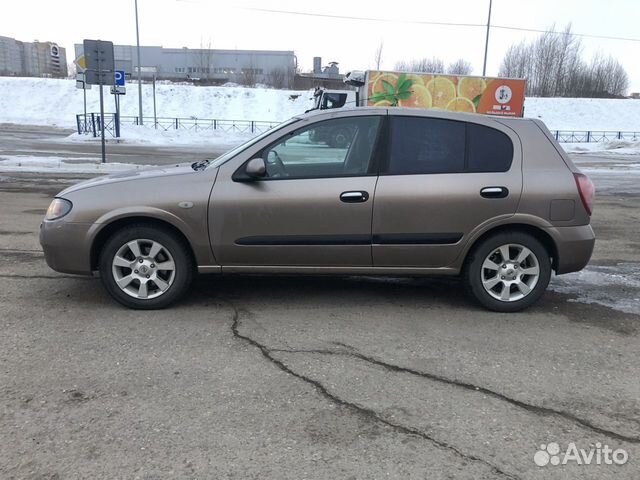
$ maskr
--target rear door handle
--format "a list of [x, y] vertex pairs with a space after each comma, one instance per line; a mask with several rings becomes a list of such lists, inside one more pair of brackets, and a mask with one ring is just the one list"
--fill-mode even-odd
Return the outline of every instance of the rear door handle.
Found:
[[509, 191], [506, 187], [498, 186], [493, 186], [489, 187], [485, 187], [480, 190], [480, 195], [485, 198], [503, 198], [508, 197]]
[[345, 191], [340, 196], [340, 201], [347, 203], [360, 203], [368, 201], [369, 196], [368, 192], [364, 191]]

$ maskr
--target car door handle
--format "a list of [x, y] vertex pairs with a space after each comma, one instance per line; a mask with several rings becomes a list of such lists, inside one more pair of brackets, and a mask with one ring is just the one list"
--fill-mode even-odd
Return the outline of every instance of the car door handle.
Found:
[[364, 191], [345, 191], [340, 196], [340, 201], [347, 203], [360, 203], [368, 201], [369, 196], [368, 192]]
[[508, 197], [509, 191], [506, 187], [498, 186], [493, 186], [489, 187], [485, 187], [480, 190], [480, 195], [485, 198], [503, 198]]

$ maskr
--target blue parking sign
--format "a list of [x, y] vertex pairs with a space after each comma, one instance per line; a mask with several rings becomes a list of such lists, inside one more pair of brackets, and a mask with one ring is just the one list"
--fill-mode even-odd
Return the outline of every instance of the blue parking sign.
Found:
[[115, 81], [115, 85], [118, 86], [125, 86], [125, 72], [122, 70], [116, 70], [114, 73]]

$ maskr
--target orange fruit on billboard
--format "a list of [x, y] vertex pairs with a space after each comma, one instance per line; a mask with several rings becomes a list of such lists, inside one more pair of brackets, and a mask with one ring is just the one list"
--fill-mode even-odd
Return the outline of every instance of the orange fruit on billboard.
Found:
[[471, 113], [475, 113], [476, 110], [472, 101], [467, 98], [463, 97], [457, 97], [449, 102], [446, 107], [447, 110], [454, 111]]
[[431, 95], [432, 101], [432, 107], [435, 108], [445, 109], [451, 100], [455, 99], [457, 95], [455, 86], [448, 78], [442, 77], [435, 77], [427, 83], [426, 87]]
[[[424, 77], [416, 74], [414, 74], [408, 73], [410, 74], [406, 74], [406, 79], [413, 80], [413, 85], [420, 85], [424, 86], [425, 85], [424, 81], [425, 83]], [[427, 81], [430, 79], [428, 77]]]
[[386, 93], [386, 91], [383, 84], [383, 80], [389, 83], [395, 87], [398, 79], [397, 75], [390, 73], [382, 73], [376, 77], [372, 82], [372, 88], [371, 90], [373, 94], [382, 93]]
[[459, 82], [457, 88], [458, 92], [458, 96], [466, 98], [470, 100], [474, 100], [477, 96], [482, 94], [485, 90], [487, 86], [485, 80], [481, 78], [466, 77], [462, 77]]
[[414, 84], [410, 89], [412, 93], [411, 97], [405, 100], [398, 100], [398, 106], [402, 107], [425, 108], [432, 108], [432, 98], [430, 93], [428, 89], [424, 85], [418, 84]]

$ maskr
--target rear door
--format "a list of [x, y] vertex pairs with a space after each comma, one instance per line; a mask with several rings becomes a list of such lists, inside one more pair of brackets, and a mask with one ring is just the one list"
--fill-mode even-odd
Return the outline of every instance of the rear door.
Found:
[[471, 232], [490, 221], [513, 215], [516, 211], [522, 189], [521, 150], [518, 137], [508, 128], [492, 120], [479, 117], [477, 121], [461, 121], [444, 113], [428, 117], [409, 111], [400, 115], [391, 115], [387, 163], [382, 167], [376, 190], [372, 225], [373, 253], [373, 266], [388, 267], [393, 266], [444, 267], [453, 263], [460, 254]]

